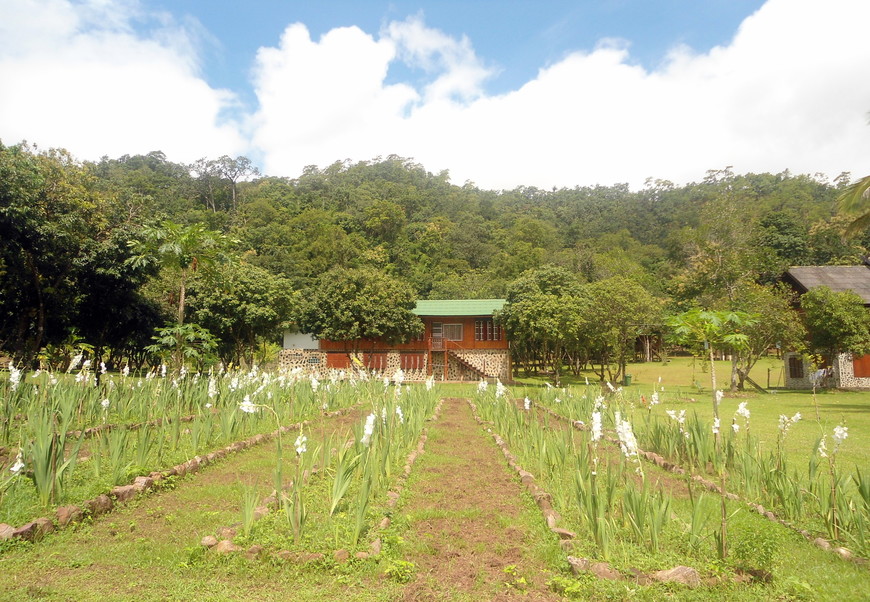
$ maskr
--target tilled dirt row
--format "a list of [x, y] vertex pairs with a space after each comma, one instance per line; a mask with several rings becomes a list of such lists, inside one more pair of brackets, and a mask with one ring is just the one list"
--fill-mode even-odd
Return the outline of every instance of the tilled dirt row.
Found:
[[425, 453], [415, 470], [415, 477], [409, 488], [407, 501], [400, 510], [410, 523], [406, 559], [417, 566], [416, 579], [405, 587], [404, 600], [496, 600], [520, 597], [531, 600], [560, 599], [547, 589], [548, 566], [536, 553], [541, 544], [541, 531], [533, 526], [534, 520], [544, 521], [523, 497], [521, 484], [508, 471], [502, 454], [489, 437], [476, 423], [465, 399], [445, 399], [441, 419], [430, 427]]

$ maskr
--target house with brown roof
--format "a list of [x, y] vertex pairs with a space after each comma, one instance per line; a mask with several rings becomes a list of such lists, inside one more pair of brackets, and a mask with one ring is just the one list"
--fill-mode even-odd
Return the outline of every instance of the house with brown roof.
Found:
[[[870, 355], [853, 357], [852, 353], [841, 353], [833, 358], [826, 358], [826, 366], [819, 368], [813, 367], [807, 358], [798, 353], [788, 352], [783, 355], [785, 366], [785, 387], [792, 389], [811, 389], [816, 378], [818, 386], [826, 386], [840, 388], [870, 388]], [[865, 307], [870, 311], [870, 265], [865, 264], [858, 266], [808, 266], [792, 267], [783, 275], [783, 281], [790, 285], [801, 295], [816, 287], [825, 286], [835, 292], [852, 291], [862, 298]]]
[[352, 347], [361, 350], [358, 354], [348, 353], [349, 346], [344, 341], [316, 340], [302, 333], [286, 332], [279, 362], [280, 368], [286, 370], [298, 367], [321, 372], [332, 370], [365, 369], [391, 375], [400, 368], [408, 380], [423, 380], [432, 376], [436, 380], [463, 381], [496, 378], [506, 381], [511, 377], [511, 366], [509, 344], [500, 325], [494, 319], [494, 314], [504, 306], [505, 299], [464, 300], [420, 300], [413, 311], [424, 323], [424, 333], [420, 338], [400, 344], [392, 344], [377, 340], [362, 341]]

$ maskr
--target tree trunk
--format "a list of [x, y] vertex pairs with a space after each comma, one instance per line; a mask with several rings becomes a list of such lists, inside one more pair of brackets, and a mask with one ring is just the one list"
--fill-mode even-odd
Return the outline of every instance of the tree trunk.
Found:
[[731, 358], [731, 367], [730, 390], [732, 392], [736, 392], [738, 389], [738, 355], [736, 351], [732, 351]]
[[183, 270], [182, 273], [180, 289], [179, 296], [179, 305], [177, 317], [177, 322], [179, 326], [183, 325], [184, 320], [184, 316], [186, 293], [186, 270]]

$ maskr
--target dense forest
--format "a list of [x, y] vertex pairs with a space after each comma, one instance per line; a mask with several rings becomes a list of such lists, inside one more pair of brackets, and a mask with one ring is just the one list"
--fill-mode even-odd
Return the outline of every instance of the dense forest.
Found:
[[[0, 147], [0, 349], [27, 365], [46, 364], [62, 369], [79, 349], [108, 364], [142, 366], [161, 346], [200, 361], [208, 352], [227, 361], [253, 360], [258, 349], [273, 348], [281, 329], [331, 270], [365, 268], [403, 282], [420, 298], [511, 298], [535, 270], [557, 270], [582, 286], [615, 279], [642, 288], [667, 314], [694, 307], [738, 308], [752, 291], [771, 289], [788, 265], [860, 263], [870, 239], [843, 237], [849, 218], [837, 215], [836, 198], [849, 183], [848, 173], [831, 182], [822, 177], [790, 174], [734, 174], [730, 168], [711, 170], [702, 181], [680, 186], [664, 180], [651, 180], [638, 192], [623, 184], [545, 190], [529, 187], [498, 191], [482, 190], [473, 183], [451, 184], [448, 172], [433, 174], [412, 160], [396, 156], [307, 168], [296, 178], [261, 176], [246, 157], [203, 159], [189, 166], [171, 162], [160, 152], [83, 163], [61, 150], [43, 151], [26, 144]], [[202, 343], [181, 348], [178, 338]]]

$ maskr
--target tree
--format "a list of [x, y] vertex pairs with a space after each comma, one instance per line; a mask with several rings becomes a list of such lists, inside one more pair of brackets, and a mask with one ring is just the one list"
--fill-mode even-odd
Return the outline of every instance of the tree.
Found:
[[719, 404], [714, 358], [714, 348], [718, 346], [734, 350], [746, 347], [748, 338], [743, 329], [756, 323], [757, 317], [746, 312], [738, 311], [715, 311], [696, 308], [671, 317], [667, 321], [677, 342], [688, 346], [696, 352], [702, 353], [706, 351], [710, 364], [714, 419], [719, 420], [718, 408]]
[[654, 297], [639, 284], [622, 276], [615, 276], [610, 278], [593, 283], [584, 286], [583, 293], [587, 314], [585, 318], [588, 325], [588, 337], [592, 341], [603, 368], [599, 374], [604, 379], [604, 368], [614, 359], [617, 366], [616, 373], [609, 376], [618, 382], [626, 372], [628, 357], [634, 353], [635, 342], [639, 336], [658, 331], [662, 320], [662, 302]]
[[732, 375], [731, 390], [743, 390], [745, 381], [751, 369], [768, 350], [775, 345], [783, 349], [793, 349], [802, 347], [806, 336], [806, 331], [800, 318], [792, 307], [793, 295], [788, 291], [780, 287], [747, 284], [739, 290], [736, 296], [736, 305], [743, 311], [756, 317], [754, 321], [744, 324], [741, 330], [747, 337], [744, 345], [735, 348]]
[[290, 320], [295, 294], [289, 282], [259, 267], [240, 262], [223, 264], [214, 268], [210, 274], [197, 277], [191, 283], [189, 302], [193, 320], [220, 339], [216, 350], [223, 362], [238, 364], [242, 359], [251, 364], [258, 341], [275, 339], [279, 335], [281, 327]]
[[104, 237], [109, 227], [102, 213], [106, 205], [105, 199], [95, 191], [90, 173], [64, 150], [51, 150], [39, 153], [25, 144], [9, 147], [0, 144], [0, 348], [12, 350], [19, 365], [28, 365], [46, 342], [59, 342], [67, 337], [80, 290], [77, 284], [82, 259], [93, 245]]
[[310, 334], [316, 338], [343, 342], [348, 355], [359, 354], [363, 340], [373, 341], [378, 340], [392, 344], [404, 342], [415, 336], [423, 335], [424, 327], [422, 321], [412, 311], [416, 305], [415, 293], [410, 286], [380, 271], [370, 268], [349, 269], [345, 268], [334, 268], [321, 276], [313, 287], [306, 291], [295, 319], [301, 332]]
[[189, 278], [202, 266], [211, 264], [218, 260], [228, 260], [227, 250], [231, 242], [225, 235], [206, 229], [202, 224], [182, 225], [165, 219], [158, 225], [148, 225], [141, 228], [141, 239], [130, 241], [130, 246], [135, 255], [127, 261], [133, 267], [156, 265], [178, 273], [178, 305], [176, 321], [178, 325], [184, 324], [187, 285]]
[[510, 285], [505, 306], [496, 316], [512, 345], [512, 352], [517, 361], [524, 364], [527, 374], [533, 364], [539, 364], [549, 368], [558, 383], [565, 352], [578, 340], [583, 327], [583, 303], [580, 297], [580, 287], [576, 277], [564, 268], [550, 265], [526, 272]]
[[804, 321], [808, 334], [810, 351], [832, 358], [837, 352], [845, 352], [860, 355], [870, 354], [870, 312], [865, 308], [861, 297], [851, 291], [835, 292], [828, 287], [822, 286], [811, 289], [800, 298]]

